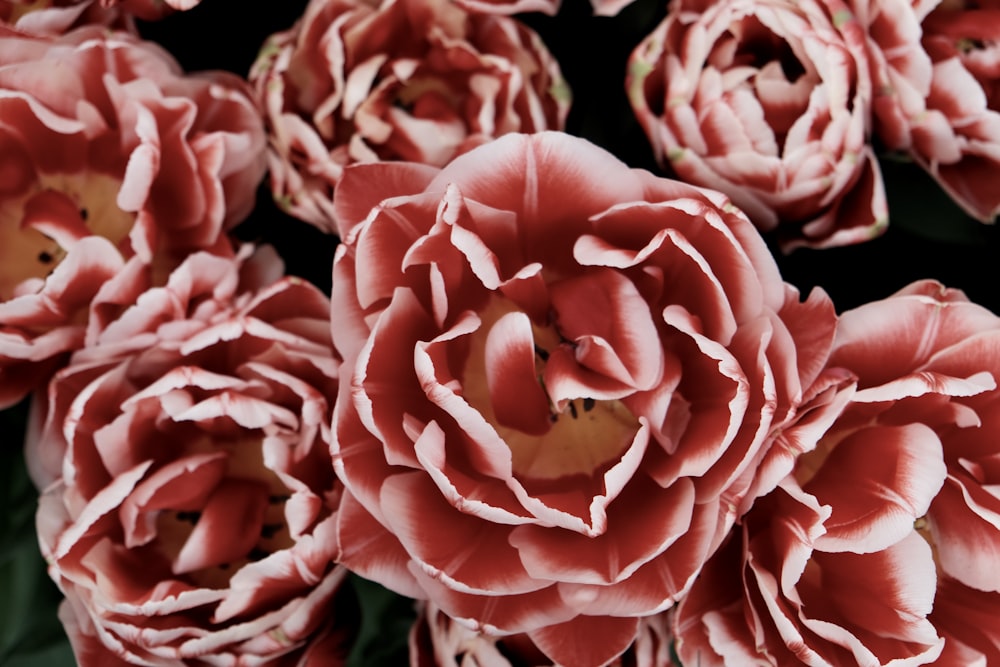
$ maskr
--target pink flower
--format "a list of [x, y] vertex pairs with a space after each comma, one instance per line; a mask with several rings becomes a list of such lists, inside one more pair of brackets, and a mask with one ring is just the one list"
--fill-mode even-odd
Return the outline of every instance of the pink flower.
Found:
[[[244, 218], [255, 202], [255, 190], [264, 170], [264, 133], [246, 87], [236, 76], [218, 72], [185, 77], [166, 52], [131, 35], [90, 26], [57, 38], [34, 37], [0, 27], [0, 166], [5, 178], [0, 187], [0, 374], [4, 388], [0, 406], [8, 405], [45, 381], [54, 356], [75, 348], [89, 297], [124, 258], [135, 256], [155, 267], [160, 280], [190, 252], [202, 249], [225, 255], [233, 254], [225, 231]], [[98, 236], [108, 243], [89, 242], [81, 249], [79, 244]]]
[[0, 303], [0, 408], [15, 404], [34, 388], [42, 386], [47, 379], [67, 361], [69, 354], [84, 344], [87, 314], [92, 301], [104, 284], [122, 269], [124, 262], [116, 249], [102, 236], [85, 237], [74, 245], [62, 261], [38, 287], [38, 291], [27, 293]]
[[[533, 12], [539, 12], [550, 15], [557, 14], [561, 5], [561, 0], [454, 0], [460, 5], [471, 11], [481, 13], [510, 14]], [[598, 16], [614, 16], [636, 0], [591, 0], [591, 4], [594, 14]]]
[[557, 14], [561, 5], [561, 0], [455, 0], [457, 4], [471, 12], [489, 14], [497, 14], [506, 15], [533, 12], [538, 12], [553, 16]]
[[789, 471], [797, 449], [815, 444], [777, 437], [788, 424], [801, 421], [827, 378], [817, 379], [832, 340], [836, 320], [827, 296], [817, 292], [802, 304], [795, 289], [783, 283], [763, 242], [745, 217], [721, 195], [633, 170], [584, 140], [551, 132], [503, 137], [458, 158], [441, 170], [400, 162], [347, 168], [334, 204], [345, 235], [334, 264], [334, 341], [345, 362], [334, 422], [334, 464], [347, 489], [339, 515], [340, 560], [348, 567], [405, 595], [425, 598], [472, 629], [495, 635], [523, 633], [555, 663], [599, 664], [621, 654], [636, 637], [638, 617], [666, 610], [684, 591], [752, 496], [766, 492]]
[[97, 0], [102, 7], [119, 7], [124, 11], [147, 21], [157, 20], [166, 16], [175, 11], [184, 11], [192, 9], [200, 4], [201, 0]]
[[[479, 665], [495, 667], [509, 667], [513, 665], [552, 666], [551, 662], [525, 634], [502, 637], [493, 637], [471, 630], [443, 613], [432, 604], [421, 602], [418, 606], [418, 617], [409, 634], [410, 667], [458, 667], [462, 665]], [[640, 619], [634, 641], [624, 654], [605, 663], [610, 667], [663, 667], [672, 664], [670, 655], [669, 612]], [[594, 656], [585, 656], [589, 660]]]
[[60, 35], [71, 27], [92, 23], [134, 29], [132, 17], [150, 21], [158, 20], [178, 10], [188, 10], [200, 4], [200, 0], [0, 0], [0, 19], [22, 30], [35, 34]]
[[[929, 664], [939, 656], [943, 643], [928, 618], [934, 599], [935, 569], [928, 545], [914, 533], [875, 552], [823, 551], [818, 546], [830, 521], [831, 509], [788, 481], [766, 497], [758, 500], [730, 539], [707, 564], [686, 598], [679, 603], [675, 618], [676, 649], [682, 664], [715, 667], [738, 665], [892, 665], [901, 667]], [[842, 491], [848, 495], [852, 487], [860, 485], [856, 468], [842, 482]]]
[[997, 93], [1000, 76], [997, 64], [1000, 53], [1000, 5], [996, 2], [905, 2], [901, 0], [853, 0], [868, 32], [877, 95], [874, 104], [877, 134], [888, 148], [906, 153], [931, 174], [956, 203], [970, 215], [984, 222], [992, 222], [1000, 211], [1000, 194], [994, 184], [1000, 176], [1000, 99]]
[[266, 119], [270, 140], [269, 159], [272, 189], [277, 202], [290, 213], [325, 230], [337, 232], [331, 197], [346, 164], [400, 159], [440, 166], [459, 154], [505, 133], [562, 129], [568, 109], [569, 94], [556, 63], [534, 32], [510, 18], [466, 12], [447, 0], [311, 0], [302, 19], [290, 30], [271, 36], [250, 74]]
[[[236, 261], [197, 252], [172, 273], [164, 286], [145, 289], [128, 307], [116, 305], [111, 281], [87, 344], [50, 383], [43, 417], [26, 444], [29, 467], [42, 492], [37, 518], [38, 534], [51, 576], [67, 596], [61, 613], [80, 665], [105, 665], [116, 659], [134, 664], [257, 664], [296, 665], [305, 655], [319, 664], [341, 664], [350, 635], [350, 617], [337, 616], [337, 592], [347, 572], [331, 562], [337, 548], [333, 512], [339, 491], [329, 456], [330, 421], [339, 363], [329, 339], [329, 301], [310, 284], [294, 278], [272, 280], [281, 267], [273, 253], [247, 261], [243, 252]], [[128, 291], [145, 265], [133, 259], [117, 288]]]
[[799, 246], [826, 247], [860, 242], [881, 234], [887, 224], [888, 213], [880, 170], [868, 141], [871, 88], [860, 25], [838, 0], [809, 0], [793, 3], [776, 0], [730, 0], [697, 7], [691, 0], [673, 3], [667, 17], [632, 53], [627, 84], [631, 104], [662, 166], [669, 166], [682, 180], [725, 192], [763, 232], [775, 230], [785, 252]]
[[[1000, 603], [1000, 585], [995, 576], [996, 559], [1000, 551], [1000, 474], [993, 463], [1000, 455], [1000, 388], [1000, 319], [987, 309], [968, 301], [964, 294], [931, 281], [917, 282], [885, 301], [845, 314], [832, 362], [847, 368], [859, 376], [859, 407], [866, 409], [865, 419], [886, 431], [891, 427], [931, 430], [939, 441], [945, 475], [943, 484], [924, 513], [895, 524], [900, 532], [909, 527], [931, 545], [939, 575], [932, 620], [946, 640], [944, 656], [966, 656], [951, 664], [974, 664], [970, 654], [990, 665], [1000, 658], [1000, 624], [995, 617], [987, 623], [975, 620], [975, 632], [960, 619], [975, 619], [975, 610], [995, 609]], [[954, 610], [969, 607], [960, 614]]]
[[137, 32], [134, 22], [129, 14], [124, 13], [115, 7], [108, 7], [93, 0], [0, 0], [0, 20], [20, 31], [33, 34], [57, 36], [77, 27], [90, 24], [95, 24]]
[[901, 664], [988, 665], [1000, 659], [1000, 620], [990, 612], [1000, 608], [1000, 586], [995, 575], [1000, 545], [1000, 476], [994, 463], [1000, 456], [1000, 389], [1000, 317], [932, 281], [917, 282], [889, 298], [843, 313], [830, 362], [857, 375], [857, 393], [813, 451], [800, 456], [792, 476], [770, 498], [758, 500], [728, 547], [706, 569], [678, 610], [676, 631], [681, 659], [694, 660], [699, 654], [703, 665], [741, 662], [759, 654], [764, 644], [775, 665], [792, 660], [838, 664]]

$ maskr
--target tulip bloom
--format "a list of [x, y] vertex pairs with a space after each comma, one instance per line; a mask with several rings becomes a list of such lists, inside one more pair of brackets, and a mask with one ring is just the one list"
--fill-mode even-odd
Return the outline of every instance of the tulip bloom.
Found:
[[797, 452], [812, 446], [806, 415], [825, 413], [832, 381], [820, 373], [834, 335], [835, 317], [830, 300], [818, 290], [805, 301], [781, 277], [757, 230], [721, 195], [631, 169], [595, 145], [558, 133], [505, 136], [465, 154], [441, 169], [397, 162], [347, 168], [334, 204], [345, 233], [334, 264], [333, 337], [344, 363], [334, 422], [334, 464], [346, 488], [338, 520], [341, 563], [405, 595], [429, 599], [446, 614], [491, 635], [524, 633], [553, 663], [601, 665], [623, 653], [636, 637], [639, 616], [661, 613], [682, 595], [748, 503], [786, 475]]

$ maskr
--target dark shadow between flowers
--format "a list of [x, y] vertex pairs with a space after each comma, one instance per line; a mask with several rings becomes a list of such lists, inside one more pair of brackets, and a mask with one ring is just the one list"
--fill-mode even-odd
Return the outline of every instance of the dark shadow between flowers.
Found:
[[919, 165], [895, 158], [882, 158], [880, 164], [885, 181], [890, 217], [888, 230], [881, 237], [857, 245], [824, 249], [798, 249], [785, 256], [778, 251], [772, 238], [768, 241], [784, 278], [806, 293], [814, 286], [823, 287], [831, 296], [839, 312], [888, 296], [916, 280], [933, 278], [946, 286], [962, 289], [972, 301], [1000, 314], [1000, 293], [996, 288], [1000, 250], [1000, 231], [995, 224], [986, 224], [973, 219], [963, 212]]
[[279, 209], [273, 199], [266, 177], [265, 182], [260, 185], [257, 192], [257, 202], [252, 214], [234, 230], [234, 234], [240, 241], [272, 245], [284, 261], [287, 273], [305, 279], [329, 296], [332, 285], [332, 266], [335, 249], [339, 242], [337, 237], [290, 216]]

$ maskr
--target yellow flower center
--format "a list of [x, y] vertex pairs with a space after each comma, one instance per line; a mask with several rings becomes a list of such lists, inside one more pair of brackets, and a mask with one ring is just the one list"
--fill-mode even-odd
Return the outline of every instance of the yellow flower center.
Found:
[[[104, 237], [117, 245], [125, 238], [133, 225], [134, 214], [122, 211], [115, 203], [121, 180], [109, 175], [90, 172], [81, 172], [72, 174], [42, 174], [22, 192], [8, 194], [0, 193], [0, 264], [4, 269], [0, 276], [0, 300], [5, 301], [17, 294], [18, 286], [29, 279], [44, 279], [65, 256], [66, 250], [52, 234], [41, 227], [31, 226], [36, 220], [26, 220], [26, 215], [45, 218], [44, 222], [65, 229], [67, 234], [79, 236], [86, 234]], [[46, 193], [55, 193], [60, 205], [46, 208], [44, 214], [32, 210], [30, 205]]]
[[471, 335], [470, 350], [462, 380], [464, 397], [468, 403], [488, 420], [511, 451], [514, 473], [521, 479], [554, 480], [581, 474], [588, 476], [601, 473], [618, 460], [631, 444], [640, 425], [637, 419], [620, 400], [598, 400], [585, 396], [574, 397], [560, 409], [545, 390], [544, 376], [546, 364], [550, 351], [561, 345], [573, 345], [561, 336], [555, 324], [531, 324], [535, 350], [535, 378], [548, 398], [549, 428], [542, 434], [529, 433], [501, 422], [494, 411], [492, 394], [504, 391], [503, 387], [489, 387], [485, 356], [486, 340], [490, 330], [500, 317], [517, 309], [510, 301], [496, 297], [487, 309], [481, 312], [482, 326]]
[[[294, 543], [285, 520], [285, 504], [291, 495], [276, 473], [264, 466], [261, 438], [252, 436], [223, 440], [205, 436], [194, 441], [186, 453], [210, 453], [224, 451], [229, 454], [226, 460], [226, 473], [215, 490], [226, 484], [234, 484], [244, 493], [233, 499], [231, 506], [234, 512], [241, 513], [232, 519], [242, 521], [240, 535], [236, 540], [250, 547], [231, 559], [221, 560], [221, 555], [211, 558], [200, 568], [180, 573], [195, 586], [218, 589], [228, 586], [230, 578], [246, 564], [262, 559], [273, 553], [291, 547]], [[199, 510], [165, 510], [158, 513], [156, 520], [157, 546], [168, 560], [175, 563], [203, 515]], [[224, 552], [226, 548], [216, 548], [216, 552]]]

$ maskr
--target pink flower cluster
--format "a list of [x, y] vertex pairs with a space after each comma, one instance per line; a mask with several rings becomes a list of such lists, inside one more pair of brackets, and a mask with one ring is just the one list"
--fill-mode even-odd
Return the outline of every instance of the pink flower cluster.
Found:
[[796, 661], [810, 664], [990, 665], [1000, 658], [1000, 630], [994, 617], [1000, 601], [994, 565], [1000, 543], [996, 432], [1000, 349], [1000, 318], [932, 280], [913, 284], [884, 301], [867, 304], [842, 315], [829, 365], [850, 370], [856, 386], [848, 404], [811, 451], [798, 458], [792, 474], [750, 510], [728, 544], [712, 558], [684, 601], [677, 607], [675, 629], [683, 664], [748, 664], [764, 651], [776, 665]]
[[10, 406], [39, 385], [86, 337], [87, 311], [107, 281], [133, 256], [152, 268], [154, 282], [159, 283], [192, 252], [204, 250], [224, 257], [235, 253], [226, 233], [247, 215], [255, 203], [255, 189], [264, 172], [265, 132], [245, 81], [223, 71], [187, 76], [165, 51], [131, 34], [88, 24], [56, 37], [31, 35], [0, 25], [0, 166], [4, 175], [0, 195], [0, 406]]
[[1000, 191], [993, 185], [1000, 173], [1000, 103], [995, 96], [997, 4], [991, 3], [885, 0], [726, 0], [719, 2], [672, 0], [666, 18], [632, 53], [627, 84], [631, 103], [660, 163], [685, 181], [726, 192], [762, 231], [776, 230], [784, 251], [800, 246], [827, 247], [865, 241], [883, 232], [889, 220], [884, 184], [874, 151], [893, 152], [922, 166], [969, 216], [991, 223], [1000, 211]]
[[[80, 665], [341, 665], [357, 641], [360, 610], [347, 577], [364, 577], [416, 602], [408, 643], [411, 665], [664, 666], [677, 657], [686, 665], [988, 665], [1000, 659], [1000, 317], [933, 280], [918, 281], [887, 298], [841, 313], [819, 287], [805, 296], [785, 280], [757, 227], [785, 229], [787, 246], [850, 243], [883, 227], [887, 215], [872, 137], [910, 154], [972, 208], [992, 214], [988, 48], [955, 46], [956, 35], [976, 34], [978, 10], [825, 0], [673, 0], [667, 19], [634, 56], [630, 91], [658, 151], [689, 183], [654, 176], [562, 131], [569, 105], [558, 65], [536, 34], [515, 19], [440, 0], [312, 0], [301, 22], [269, 39], [247, 80], [224, 72], [184, 73], [166, 52], [137, 36], [130, 13], [166, 8], [161, 2], [0, 3], [0, 408], [31, 398], [26, 463], [40, 493], [36, 529], [49, 574], [66, 597], [59, 614]], [[288, 211], [339, 237], [330, 294], [287, 272], [273, 248], [237, 242], [230, 232], [250, 213], [268, 167], [271, 190]]]

